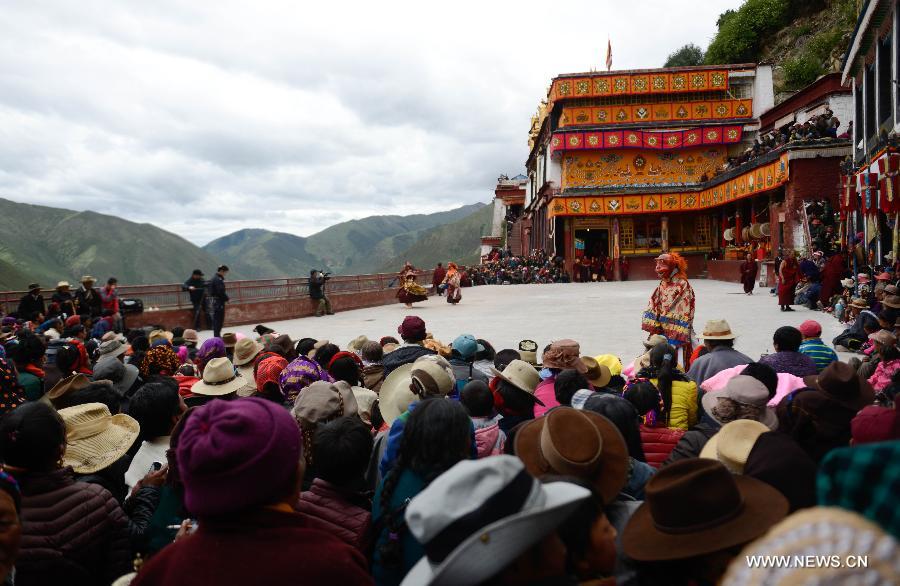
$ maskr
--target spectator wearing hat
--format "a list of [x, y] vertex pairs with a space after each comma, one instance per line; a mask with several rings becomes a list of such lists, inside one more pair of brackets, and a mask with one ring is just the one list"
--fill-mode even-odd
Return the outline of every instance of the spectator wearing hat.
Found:
[[47, 360], [43, 367], [44, 373], [43, 386], [45, 394], [51, 388], [55, 386], [59, 381], [79, 370], [82, 357], [78, 346], [66, 340], [54, 341], [49, 344], [47, 348]]
[[[408, 586], [432, 584], [473, 584], [568, 583], [565, 563], [566, 549], [557, 532], [592, 496], [590, 490], [573, 483], [557, 481], [542, 485], [524, 469], [520, 461], [510, 456], [501, 456], [496, 459], [460, 462], [435, 480], [409, 503], [406, 514], [409, 530], [423, 547], [425, 555], [410, 571], [403, 583]], [[616, 534], [609, 530], [605, 536], [607, 544]], [[506, 506], [501, 510], [489, 505], [500, 502]], [[588, 563], [581, 568], [591, 569]]]
[[212, 327], [214, 337], [220, 337], [225, 315], [225, 307], [229, 299], [226, 292], [225, 279], [230, 269], [225, 265], [221, 265], [217, 269], [216, 273], [209, 282], [205, 291], [205, 299], [207, 318]]
[[534, 419], [534, 409], [536, 404], [542, 404], [541, 400], [535, 396], [535, 391], [541, 380], [538, 371], [530, 364], [522, 360], [513, 360], [501, 371], [494, 369], [495, 376], [493, 394], [495, 408], [502, 417], [499, 423], [500, 428], [508, 437], [511, 430], [519, 424]]
[[224, 341], [220, 338], [214, 337], [204, 341], [198, 350], [194, 361], [201, 375], [205, 368], [206, 364], [214, 358], [226, 358], [226, 349]]
[[185, 402], [189, 407], [203, 405], [216, 399], [229, 401], [237, 398], [237, 391], [245, 385], [243, 377], [237, 373], [232, 363], [227, 358], [222, 357], [212, 359], [203, 370], [202, 379], [191, 386], [189, 396], [185, 397]]
[[41, 402], [33, 402], [21, 406], [0, 420], [0, 449], [5, 471], [14, 475], [22, 491], [21, 544], [16, 564], [16, 583], [25, 585], [77, 583], [88, 584], [107, 584], [131, 570], [131, 554], [129, 542], [127, 520], [121, 508], [109, 491], [99, 485], [75, 481], [72, 468], [63, 464], [63, 455], [66, 450], [66, 428], [59, 414], [50, 406]]
[[257, 342], [249, 338], [244, 338], [236, 342], [233, 355], [233, 363], [239, 373], [245, 382], [244, 386], [237, 390], [237, 394], [242, 397], [251, 396], [257, 389], [254, 374], [254, 366], [256, 359], [263, 350], [263, 346]]
[[365, 423], [371, 426], [371, 413], [378, 396], [375, 392], [362, 386], [362, 359], [355, 353], [342, 351], [334, 355], [328, 363], [328, 369], [329, 373], [335, 381], [343, 381], [351, 386], [351, 390], [357, 403], [359, 418]]
[[458, 398], [460, 390], [470, 381], [480, 381], [486, 384], [489, 380], [487, 376], [479, 370], [475, 368], [474, 364], [477, 353], [485, 351], [485, 347], [477, 341], [472, 334], [464, 334], [457, 337], [452, 344], [452, 351], [449, 363], [452, 367], [455, 379], [455, 389], [451, 394], [451, 398]]
[[[374, 498], [372, 520], [374, 525], [381, 528], [377, 533], [372, 568], [372, 573], [378, 585], [399, 584], [426, 553], [423, 543], [411, 531], [405, 517], [410, 501], [438, 477], [458, 462], [471, 456], [471, 422], [463, 407], [458, 402], [437, 398], [429, 398], [420, 402], [408, 417], [394, 464], [379, 485]], [[387, 380], [381, 393], [387, 390]]]
[[371, 493], [367, 493], [364, 478], [373, 442], [369, 427], [352, 415], [333, 420], [317, 427], [313, 444], [316, 455], [316, 475], [308, 491], [301, 493], [296, 506], [297, 510], [305, 515], [311, 526], [338, 537], [367, 557], [371, 550], [372, 536], [371, 513]]
[[232, 332], [223, 333], [221, 337], [226, 349], [226, 356], [229, 360], [233, 360], [233, 356], [234, 348], [238, 340], [238, 338], [236, 334]]
[[166, 341], [150, 348], [146, 353], [140, 365], [140, 372], [143, 378], [146, 379], [152, 376], [173, 376], [177, 373], [178, 369], [181, 364], [173, 348]]
[[77, 315], [79, 313], [76, 308], [75, 298], [71, 291], [71, 284], [67, 281], [59, 281], [51, 297], [51, 302], [57, 304], [60, 312], [68, 316]]
[[692, 363], [687, 375], [699, 386], [708, 378], [727, 368], [752, 362], [749, 357], [734, 349], [734, 342], [737, 337], [726, 320], [709, 320], [706, 324], [702, 333], [699, 337], [703, 340], [703, 345], [707, 348], [708, 353], [698, 358]]
[[848, 306], [849, 318], [853, 320], [850, 326], [833, 339], [832, 343], [837, 351], [856, 352], [868, 338], [868, 334], [879, 329], [878, 318], [876, 314], [870, 311], [868, 303], [864, 299], [858, 298], [853, 298]]
[[31, 320], [37, 315], [46, 315], [46, 307], [39, 283], [32, 283], [28, 285], [28, 291], [20, 300], [17, 309], [17, 315], [20, 319], [27, 320]]
[[647, 484], [645, 501], [630, 519], [622, 535], [624, 554], [636, 561], [640, 583], [683, 584], [692, 582], [714, 584], [720, 580], [729, 560], [735, 557], [743, 545], [762, 535], [771, 527], [787, 515], [788, 502], [777, 490], [763, 482], [750, 477], [732, 475], [720, 462], [696, 458], [675, 463], [660, 470]]
[[773, 336], [773, 345], [775, 352], [761, 357], [759, 362], [773, 368], [776, 373], [787, 373], [801, 378], [806, 376], [815, 375], [818, 371], [816, 363], [809, 357], [799, 351], [803, 338], [802, 333], [796, 328], [789, 326], [782, 326], [776, 330]]
[[398, 328], [398, 332], [404, 343], [384, 356], [383, 363], [385, 377], [389, 376], [394, 369], [405, 364], [410, 364], [423, 355], [437, 354], [433, 351], [422, 346], [427, 335], [425, 322], [417, 316], [407, 316]]
[[818, 463], [830, 449], [848, 445], [851, 438], [851, 422], [859, 410], [874, 401], [874, 390], [868, 382], [861, 379], [849, 364], [838, 361], [831, 364], [818, 375], [804, 378], [808, 388], [798, 390], [785, 397], [776, 408], [779, 424], [779, 430], [789, 435]]
[[876, 391], [882, 391], [890, 385], [892, 377], [900, 368], [900, 351], [897, 347], [897, 338], [890, 332], [886, 330], [881, 330], [869, 336], [874, 345], [874, 349], [880, 359], [873, 374], [868, 378], [868, 382], [874, 387]]
[[197, 353], [197, 346], [199, 339], [196, 329], [185, 329], [182, 335], [184, 341], [184, 345], [188, 348], [189, 354], [189, 358], [192, 362], [195, 358]]
[[193, 330], [201, 330], [201, 324], [202, 306], [206, 288], [206, 283], [203, 272], [199, 269], [194, 269], [190, 278], [183, 283], [181, 287], [182, 291], [187, 291], [193, 308]]
[[383, 347], [376, 341], [370, 341], [363, 344], [360, 351], [360, 355], [363, 365], [361, 372], [364, 387], [378, 393], [385, 378], [385, 370], [382, 362], [384, 355]]
[[657, 345], [668, 343], [667, 339], [662, 334], [652, 334], [647, 339], [642, 341], [645, 351], [642, 355], [638, 356], [628, 368], [626, 374], [630, 378], [649, 366], [649, 360], [650, 350]]
[[[819, 506], [791, 515], [772, 527], [766, 534], [746, 546], [738, 557], [731, 562], [720, 584], [724, 586], [760, 586], [764, 584], [786, 584], [807, 585], [828, 583], [839, 584], [894, 584], [900, 570], [900, 544], [874, 523], [853, 512], [833, 507]], [[813, 552], [817, 559], [844, 561], [840, 565], [826, 564], [819, 566], [786, 565], [777, 569], [748, 566], [747, 560], [753, 558], [797, 559], [806, 556]], [[865, 555], [865, 563], [845, 563], [861, 555]]]
[[81, 278], [81, 286], [75, 291], [74, 300], [79, 314], [88, 315], [95, 318], [101, 315], [102, 311], [102, 300], [100, 294], [94, 287], [96, 280], [93, 276], [86, 275]]
[[698, 385], [676, 367], [677, 349], [666, 343], [660, 343], [649, 349], [648, 367], [638, 372], [637, 377], [648, 379], [656, 387], [663, 402], [663, 409], [658, 411], [658, 418], [653, 421], [654, 425], [658, 424], [669, 428], [687, 430], [698, 422]]
[[100, 361], [97, 362], [91, 376], [94, 381], [99, 381], [106, 380], [110, 381], [118, 395], [124, 400], [129, 400], [132, 394], [132, 390], [138, 381], [140, 375], [138, 368], [130, 364], [125, 364], [120, 360], [114, 358]]
[[161, 551], [142, 567], [133, 586], [211, 583], [226, 586], [256, 582], [275, 585], [295, 584], [298, 579], [298, 560], [302, 560], [302, 580], [311, 583], [370, 584], [365, 558], [356, 550], [331, 534], [312, 528], [304, 516], [294, 511], [305, 466], [300, 435], [295, 420], [281, 407], [258, 397], [229, 402], [215, 401], [195, 410], [187, 419], [176, 449], [177, 462], [184, 488], [184, 505], [199, 521], [197, 531]]
[[315, 457], [314, 444], [315, 433], [318, 426], [341, 417], [352, 416], [359, 418], [358, 407], [350, 385], [343, 381], [331, 382], [317, 381], [307, 387], [294, 404], [291, 412], [300, 427], [304, 446], [304, 454], [306, 465], [306, 475], [303, 482], [304, 488], [308, 488], [315, 474], [315, 466], [317, 461]]
[[799, 352], [811, 358], [815, 364], [817, 373], [821, 372], [826, 367], [833, 362], [839, 360], [834, 350], [823, 343], [821, 339], [822, 329], [821, 325], [815, 320], [806, 320], [798, 328], [802, 336], [803, 340], [799, 348]]
[[580, 347], [577, 341], [569, 339], [563, 339], [551, 343], [542, 356], [543, 367], [541, 380], [534, 392], [535, 397], [541, 401], [534, 406], [534, 418], [540, 417], [545, 414], [550, 408], [556, 404], [554, 386], [556, 377], [563, 369], [574, 369], [583, 374], [587, 372], [587, 365], [580, 359]]
[[[535, 367], [539, 365], [537, 358], [538, 345], [535, 341], [526, 339], [519, 342], [517, 350], [519, 355], [516, 359], [520, 359]], [[500, 370], [504, 368], [496, 367]]]

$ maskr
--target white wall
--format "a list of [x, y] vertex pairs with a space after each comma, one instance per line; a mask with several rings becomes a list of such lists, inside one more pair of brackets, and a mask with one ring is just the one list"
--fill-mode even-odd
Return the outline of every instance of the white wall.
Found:
[[548, 165], [548, 170], [547, 181], [553, 182], [558, 186], [562, 184], [561, 178], [562, 174], [562, 157], [548, 157], [547, 163]]
[[774, 107], [774, 89], [772, 75], [772, 67], [769, 65], [758, 65], [754, 81], [753, 110], [753, 115], [756, 119], [763, 113]]
[[495, 197], [494, 202], [492, 223], [491, 236], [501, 236], [503, 235], [505, 215], [507, 210], [503, 200]]

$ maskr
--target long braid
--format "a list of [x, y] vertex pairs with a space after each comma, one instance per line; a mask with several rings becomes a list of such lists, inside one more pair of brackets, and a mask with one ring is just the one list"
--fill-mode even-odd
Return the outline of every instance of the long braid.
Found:
[[401, 535], [404, 526], [405, 505], [395, 509], [391, 507], [391, 499], [406, 465], [402, 452], [398, 457], [393, 467], [388, 473], [384, 480], [380, 497], [380, 506], [382, 513], [384, 530], [387, 531], [387, 538], [379, 549], [381, 564], [386, 568], [397, 568], [402, 565], [403, 551]]

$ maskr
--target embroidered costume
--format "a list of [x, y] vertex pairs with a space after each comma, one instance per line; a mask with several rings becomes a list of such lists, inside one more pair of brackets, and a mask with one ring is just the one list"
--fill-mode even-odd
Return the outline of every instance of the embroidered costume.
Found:
[[695, 294], [686, 276], [687, 263], [678, 253], [666, 253], [656, 258], [656, 271], [661, 280], [651, 296], [642, 320], [642, 329], [652, 334], [663, 334], [671, 343], [684, 347], [685, 359], [689, 356], [692, 350], [691, 335], [695, 309]]
[[415, 302], [424, 301], [428, 299], [427, 294], [427, 290], [416, 282], [417, 270], [410, 263], [406, 263], [399, 275], [400, 281], [400, 288], [397, 293], [398, 300], [408, 306]]

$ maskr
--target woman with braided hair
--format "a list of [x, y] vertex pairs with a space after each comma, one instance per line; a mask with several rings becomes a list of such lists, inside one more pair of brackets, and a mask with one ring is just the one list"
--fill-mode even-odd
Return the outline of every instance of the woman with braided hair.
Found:
[[658, 389], [662, 404], [652, 424], [672, 428], [686, 430], [697, 423], [698, 415], [698, 392], [697, 385], [678, 369], [676, 362], [677, 350], [669, 344], [659, 344], [649, 351], [649, 366], [636, 374], [640, 378], [648, 379]]
[[412, 412], [405, 426], [397, 460], [376, 491], [372, 513], [376, 542], [372, 568], [375, 581], [379, 586], [399, 584], [408, 571], [424, 556], [424, 550], [408, 530], [404, 518], [407, 503], [429, 485], [433, 480], [458, 462], [471, 457], [471, 422], [460, 402], [437, 398], [422, 400]]

